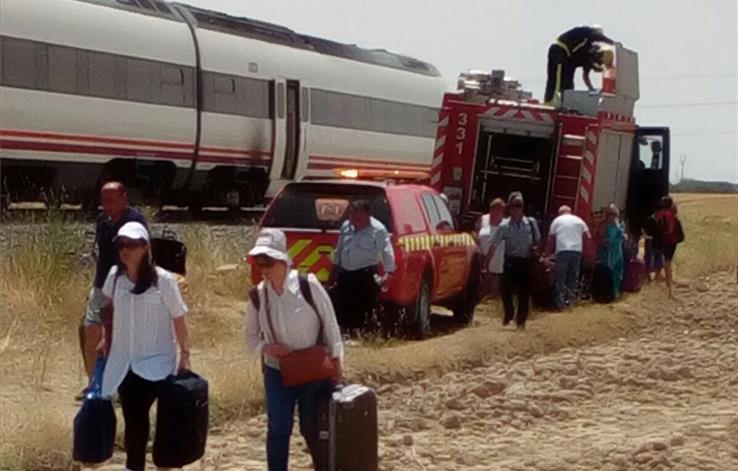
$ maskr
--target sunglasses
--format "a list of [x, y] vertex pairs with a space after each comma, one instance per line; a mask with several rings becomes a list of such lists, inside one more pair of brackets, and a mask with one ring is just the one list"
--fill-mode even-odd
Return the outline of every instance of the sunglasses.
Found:
[[522, 208], [523, 206], [524, 205], [517, 203], [515, 203], [510, 205], [510, 208], [514, 209], [517, 208]]
[[143, 241], [133, 240], [118, 240], [115, 244], [116, 249], [119, 251], [125, 249], [131, 249], [144, 246], [147, 244]]
[[253, 258], [253, 265], [260, 269], [267, 268], [272, 268], [275, 264], [277, 261], [269, 257], [263, 256], [258, 256]]

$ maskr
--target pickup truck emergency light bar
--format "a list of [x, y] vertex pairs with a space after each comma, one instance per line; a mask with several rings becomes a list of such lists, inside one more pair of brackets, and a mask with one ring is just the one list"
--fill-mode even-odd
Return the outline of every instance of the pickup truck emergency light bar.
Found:
[[353, 179], [391, 180], [396, 180], [418, 182], [428, 181], [431, 175], [425, 171], [401, 170], [385, 170], [363, 169], [336, 169], [336, 175], [342, 178]]

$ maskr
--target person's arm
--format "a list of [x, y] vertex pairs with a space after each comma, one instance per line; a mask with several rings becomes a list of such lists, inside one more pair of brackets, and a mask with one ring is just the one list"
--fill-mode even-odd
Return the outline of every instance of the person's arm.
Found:
[[590, 38], [590, 42], [600, 42], [612, 45], [616, 42], [613, 40], [601, 33], [594, 31], [591, 34]]
[[318, 313], [321, 317], [323, 326], [323, 340], [326, 347], [330, 352], [333, 358], [337, 359], [339, 363], [339, 368], [342, 368], [344, 357], [344, 349], [340, 330], [332, 303], [328, 294], [322, 285], [313, 274], [308, 274], [309, 285]]
[[585, 65], [582, 69], [582, 76], [583, 80], [589, 91], [594, 91], [595, 89], [591, 82], [590, 75], [591, 67]]
[[389, 233], [385, 229], [381, 229], [377, 235], [379, 239], [382, 246], [381, 255], [383, 266], [386, 273], [391, 273], [395, 271], [395, 258], [391, 240]]
[[266, 343], [262, 338], [258, 316], [258, 312], [250, 299], [247, 303], [245, 316], [246, 320], [246, 328], [245, 332], [246, 336], [246, 343], [249, 350], [256, 357], [260, 356]]
[[544, 251], [544, 256], [549, 255], [554, 253], [555, 241], [555, 237], [553, 233], [550, 233], [547, 238], [546, 245]]
[[189, 336], [188, 327], [186, 321], [186, 317], [183, 315], [173, 319], [173, 323], [176, 336], [176, 339], [180, 349], [180, 356], [178, 368], [178, 371], [191, 371], [190, 357]]
[[178, 371], [191, 370], [190, 361], [189, 332], [185, 318], [188, 308], [184, 302], [181, 294], [177, 280], [174, 274], [162, 269], [158, 269], [160, 289], [162, 300], [169, 313], [172, 320], [178, 345], [180, 349], [180, 358], [178, 367]]

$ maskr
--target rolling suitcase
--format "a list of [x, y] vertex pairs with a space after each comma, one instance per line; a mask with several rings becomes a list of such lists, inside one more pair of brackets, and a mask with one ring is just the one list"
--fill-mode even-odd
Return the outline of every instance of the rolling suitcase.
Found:
[[153, 451], [153, 461], [159, 467], [182, 467], [200, 459], [204, 454], [206, 443], [209, 415], [208, 410], [208, 382], [194, 372], [186, 371], [168, 377], [162, 386], [158, 400], [156, 430]]
[[377, 397], [375, 391], [368, 387], [356, 384], [336, 388], [318, 401], [318, 421], [319, 431], [317, 449], [314, 457], [315, 469], [319, 471], [376, 471], [378, 467], [378, 442]]
[[613, 273], [609, 266], [602, 263], [597, 263], [594, 268], [591, 289], [593, 299], [599, 303], [609, 303], [614, 301]]
[[627, 267], [621, 287], [624, 292], [638, 292], [642, 287], [647, 277], [647, 273], [645, 261], [639, 257], [634, 257], [628, 262]]
[[116, 418], [111, 399], [102, 397], [101, 392], [102, 379], [105, 365], [105, 357], [99, 356], [96, 362], [91, 386], [78, 413], [75, 417], [73, 429], [73, 457], [74, 461], [86, 464], [99, 464], [111, 458], [113, 453], [116, 429]]

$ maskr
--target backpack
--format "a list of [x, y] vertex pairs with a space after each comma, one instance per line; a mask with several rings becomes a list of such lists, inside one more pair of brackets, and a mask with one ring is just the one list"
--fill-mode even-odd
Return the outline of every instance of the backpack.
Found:
[[[298, 274], [298, 280], [300, 291], [304, 299], [311, 307], [317, 315], [319, 312], [313, 298], [309, 283], [307, 276], [303, 274]], [[260, 310], [260, 300], [258, 294], [258, 286], [250, 288], [249, 293], [249, 297], [257, 312]]]

